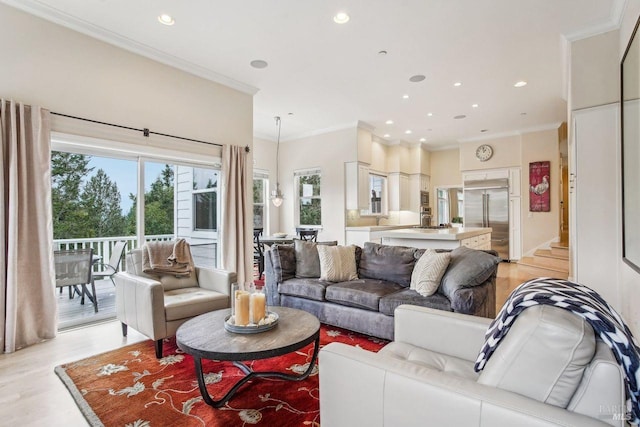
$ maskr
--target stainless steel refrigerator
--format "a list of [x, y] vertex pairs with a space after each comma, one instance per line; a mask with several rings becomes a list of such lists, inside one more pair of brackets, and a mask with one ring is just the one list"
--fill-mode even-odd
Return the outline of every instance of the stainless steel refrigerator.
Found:
[[509, 260], [509, 196], [508, 179], [494, 179], [490, 180], [484, 180], [464, 181], [464, 227], [492, 227], [491, 248], [499, 253], [500, 257], [505, 260]]

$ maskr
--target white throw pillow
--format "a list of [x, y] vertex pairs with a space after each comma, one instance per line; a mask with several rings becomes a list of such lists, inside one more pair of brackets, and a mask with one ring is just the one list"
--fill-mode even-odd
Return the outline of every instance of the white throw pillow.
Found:
[[411, 278], [410, 289], [414, 289], [423, 296], [431, 296], [436, 292], [449, 263], [451, 256], [449, 252], [438, 253], [432, 249], [427, 249], [421, 257], [416, 263]]
[[355, 246], [329, 246], [319, 245], [317, 246], [320, 263], [320, 280], [335, 282], [348, 281], [358, 279], [356, 268], [355, 255]]

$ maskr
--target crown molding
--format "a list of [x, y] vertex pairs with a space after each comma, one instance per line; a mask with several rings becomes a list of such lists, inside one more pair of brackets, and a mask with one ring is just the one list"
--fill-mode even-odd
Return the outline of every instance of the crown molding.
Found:
[[580, 30], [565, 34], [563, 36], [567, 41], [571, 42], [583, 39], [615, 30], [620, 28], [626, 7], [627, 0], [613, 0], [609, 17], [607, 20], [595, 24], [589, 27]]
[[259, 89], [183, 59], [162, 52], [156, 49], [77, 18], [36, 0], [0, 0], [4, 3], [15, 8], [62, 26], [144, 57], [180, 70], [253, 96], [257, 93]]
[[487, 140], [503, 138], [514, 136], [520, 136], [524, 134], [549, 130], [557, 130], [561, 126], [562, 122], [555, 122], [547, 124], [511, 131], [485, 135], [475, 137], [465, 138], [458, 140], [458, 144], [463, 144]]
[[359, 123], [365, 123], [363, 122], [350, 122], [352, 123], [341, 124], [325, 128], [318, 129], [306, 132], [294, 134], [286, 138], [281, 138], [281, 142], [301, 139], [325, 134], [327, 133], [339, 131], [347, 129], [354, 129], [358, 128]]

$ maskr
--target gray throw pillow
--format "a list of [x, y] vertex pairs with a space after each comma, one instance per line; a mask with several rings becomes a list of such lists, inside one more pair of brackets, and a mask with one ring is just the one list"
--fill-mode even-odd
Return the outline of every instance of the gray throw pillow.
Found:
[[294, 246], [296, 263], [295, 278], [319, 278], [321, 273], [320, 268], [320, 262], [317, 249], [317, 245], [323, 245], [336, 246], [338, 241], [322, 242], [317, 243], [301, 240], [294, 240]]
[[295, 251], [293, 245], [289, 244], [278, 244], [272, 246], [270, 250], [268, 251], [271, 257], [274, 272], [277, 283], [281, 283], [284, 281], [295, 277], [296, 265]]
[[501, 260], [500, 258], [479, 250], [476, 250], [465, 247], [461, 247], [454, 249], [451, 253], [451, 259], [448, 267], [441, 281], [441, 285], [439, 291], [451, 299], [456, 290], [465, 287], [471, 287], [480, 285], [490, 278]]
[[358, 272], [358, 277], [383, 280], [393, 282], [408, 287], [411, 282], [411, 278], [415, 263], [414, 255], [416, 248], [397, 246], [383, 245], [371, 242], [365, 242], [361, 255]]

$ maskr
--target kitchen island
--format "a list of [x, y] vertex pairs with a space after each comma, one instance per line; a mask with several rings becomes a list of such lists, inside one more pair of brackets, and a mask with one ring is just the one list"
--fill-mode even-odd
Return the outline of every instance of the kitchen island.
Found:
[[365, 242], [371, 241], [377, 243], [381, 243], [381, 233], [386, 231], [404, 229], [410, 229], [415, 226], [412, 224], [407, 225], [388, 225], [366, 226], [351, 226], [345, 228], [345, 240], [347, 245], [355, 244], [353, 245], [363, 246]]
[[453, 249], [461, 246], [465, 246], [474, 249], [491, 249], [491, 228], [477, 228], [468, 227], [464, 228], [444, 228], [440, 229], [416, 228], [382, 231], [380, 234], [382, 244], [401, 246], [406, 246], [420, 248], [445, 249]]

